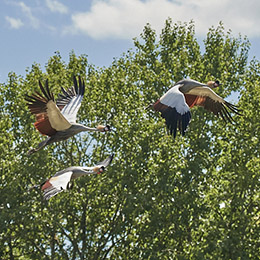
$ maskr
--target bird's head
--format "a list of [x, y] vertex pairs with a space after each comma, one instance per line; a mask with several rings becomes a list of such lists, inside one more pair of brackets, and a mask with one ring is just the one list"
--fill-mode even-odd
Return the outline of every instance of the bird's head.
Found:
[[217, 80], [215, 81], [210, 81], [207, 83], [208, 87], [210, 87], [212, 89], [220, 86], [222, 84]]
[[99, 125], [98, 124], [97, 129], [99, 132], [104, 132], [111, 131], [111, 129], [109, 125], [103, 126], [104, 125]]
[[93, 170], [96, 174], [100, 174], [104, 172], [105, 171], [105, 167], [103, 166], [99, 167], [101, 166], [96, 166]]

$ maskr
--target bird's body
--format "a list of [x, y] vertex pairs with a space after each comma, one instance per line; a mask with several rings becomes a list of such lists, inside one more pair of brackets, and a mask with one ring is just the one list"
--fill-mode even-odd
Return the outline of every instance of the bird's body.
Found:
[[[71, 181], [84, 175], [97, 174], [104, 172], [105, 168], [109, 166], [109, 165], [112, 161], [113, 157], [113, 153], [103, 161], [92, 167], [72, 166], [57, 172], [54, 176], [49, 179], [48, 179], [40, 185], [43, 193], [44, 198], [47, 200], [59, 193], [67, 189], [70, 189], [71, 187], [70, 185]], [[39, 186], [39, 185], [36, 185], [36, 187]]]
[[191, 119], [190, 107], [191, 108], [194, 106], [201, 106], [208, 110], [212, 112], [216, 115], [222, 117], [224, 121], [232, 121], [232, 116], [231, 118], [230, 112], [237, 114], [239, 114], [239, 111], [235, 105], [233, 105], [226, 101], [214, 92], [212, 89], [219, 86], [219, 81], [210, 81], [206, 84], [201, 83], [195, 80], [189, 79], [185, 79], [180, 81], [175, 84], [159, 99], [155, 103], [151, 105], [155, 110], [161, 112], [162, 117], [165, 118], [167, 127], [170, 131], [176, 138], [177, 127], [184, 136]]
[[41, 87], [42, 94], [38, 93], [26, 97], [27, 104], [32, 114], [36, 115], [35, 127], [41, 134], [49, 136], [45, 140], [38, 144], [38, 147], [30, 150], [28, 153], [31, 154], [41, 149], [45, 146], [55, 142], [63, 141], [83, 131], [96, 131], [103, 132], [111, 130], [109, 126], [104, 126], [100, 125], [95, 128], [88, 127], [78, 123], [76, 123], [76, 116], [81, 104], [84, 95], [85, 89], [85, 85], [79, 76], [79, 84], [75, 78], [74, 76], [74, 86], [66, 91], [64, 88], [61, 88], [63, 93], [59, 95], [59, 98], [55, 104], [53, 94], [49, 91], [48, 81], [45, 82], [45, 89], [39, 81], [40, 89]]

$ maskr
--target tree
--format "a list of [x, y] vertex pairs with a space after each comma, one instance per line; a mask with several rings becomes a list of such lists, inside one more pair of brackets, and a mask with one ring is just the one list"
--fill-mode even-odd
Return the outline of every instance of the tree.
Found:
[[[247, 39], [233, 37], [230, 31], [225, 33], [223, 25], [210, 29], [204, 42], [205, 48], [203, 53], [195, 36], [195, 27], [193, 23], [186, 24], [174, 23], [168, 18], [159, 39], [150, 25], [146, 25], [140, 38], [134, 40], [136, 50], [128, 51], [106, 68], [98, 68], [89, 64], [86, 55], [76, 56], [72, 51], [68, 64], [63, 61], [59, 53], [50, 58], [44, 73], [39, 64], [33, 64], [25, 78], [10, 73], [8, 82], [1, 84], [0, 122], [1, 134], [0, 150], [3, 155], [0, 160], [1, 178], [0, 190], [1, 204], [1, 257], [13, 259], [220, 259], [256, 259], [259, 254], [259, 141], [259, 61], [253, 60], [248, 64], [249, 43]], [[26, 154], [29, 148], [38, 142], [39, 137], [32, 125], [34, 118], [29, 114], [23, 96], [38, 89], [37, 82], [48, 78], [51, 89], [58, 95], [60, 86], [71, 87], [73, 75], [81, 75], [86, 81], [87, 89], [79, 115], [79, 121], [87, 125], [109, 124], [116, 130], [107, 134], [97, 133], [80, 134], [65, 142], [52, 145], [30, 157]], [[177, 136], [176, 141], [166, 132], [164, 120], [156, 112], [143, 109], [158, 98], [168, 89], [169, 85], [184, 77], [190, 77], [204, 82], [216, 78], [224, 84], [216, 91], [225, 98], [235, 91], [240, 97], [239, 106], [243, 111], [243, 117], [236, 116], [234, 125], [225, 123], [201, 108], [192, 109], [192, 121], [185, 137]], [[100, 176], [89, 176], [77, 180], [73, 190], [58, 195], [47, 203], [43, 201], [40, 190], [27, 190], [30, 186], [40, 183], [57, 171], [71, 165], [87, 165], [98, 161], [112, 152], [116, 153], [113, 163], [106, 173]]]

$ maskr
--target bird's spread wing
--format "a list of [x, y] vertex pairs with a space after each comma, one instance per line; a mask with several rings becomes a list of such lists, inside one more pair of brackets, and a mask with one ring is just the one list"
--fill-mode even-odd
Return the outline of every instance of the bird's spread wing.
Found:
[[62, 191], [67, 189], [67, 186], [70, 180], [73, 173], [72, 171], [67, 171], [60, 175], [54, 176], [52, 177], [48, 180], [42, 185], [41, 189], [43, 192], [44, 199], [48, 200], [49, 199]]
[[178, 127], [183, 136], [184, 135], [186, 131], [189, 124], [191, 118], [191, 114], [188, 106], [185, 101], [184, 95], [183, 93], [179, 91], [179, 89], [182, 85], [181, 84], [177, 84], [167, 91], [153, 106], [155, 110], [160, 111], [163, 118], [165, 118], [167, 127], [169, 129], [170, 133], [174, 135], [175, 138], [176, 137], [177, 129]]
[[81, 102], [83, 98], [85, 90], [85, 85], [83, 80], [79, 77], [78, 83], [75, 76], [74, 78], [74, 86], [68, 89], [67, 91], [63, 88], [61, 88], [62, 92], [63, 93], [59, 94], [59, 98], [56, 103], [57, 105], [61, 110], [63, 116], [71, 123], [76, 123], [76, 119], [77, 113], [81, 105]]
[[112, 155], [111, 155], [104, 160], [96, 164], [95, 166], [91, 167], [83, 167], [83, 170], [87, 173], [92, 174], [97, 173], [95, 174], [99, 174], [105, 171], [105, 168], [109, 166], [113, 159], [114, 155], [113, 153]]
[[93, 172], [97, 173], [98, 174], [99, 174], [105, 171], [105, 168], [109, 166], [113, 159], [114, 155], [113, 153], [112, 155], [111, 155], [104, 160], [98, 163], [97, 164], [97, 165], [93, 167]]
[[39, 85], [42, 93], [37, 92], [31, 96], [27, 95], [24, 99], [27, 101], [27, 105], [29, 109], [32, 114], [36, 115], [36, 121], [34, 125], [38, 131], [45, 135], [51, 136], [55, 134], [57, 130], [60, 131], [68, 129], [71, 125], [61, 113], [59, 108], [55, 105], [53, 94], [49, 91], [48, 80], [46, 80], [44, 88], [39, 80]]
[[221, 117], [224, 121], [227, 121], [232, 122], [233, 120], [231, 116], [230, 112], [240, 115], [239, 110], [236, 106], [226, 101], [214, 92], [211, 88], [207, 87], [196, 87], [185, 94], [185, 98], [188, 105], [191, 107], [195, 106], [195, 105], [204, 107], [206, 109], [212, 112], [216, 115]]
[[108, 167], [112, 161], [114, 156], [114, 154], [112, 154], [104, 160], [98, 163], [97, 162], [97, 166], [101, 166]]
[[210, 88], [205, 86], [202, 87], [196, 87], [192, 89], [186, 93], [184, 94], [188, 94], [204, 97], [208, 97], [216, 101], [217, 102], [221, 102], [225, 101]]

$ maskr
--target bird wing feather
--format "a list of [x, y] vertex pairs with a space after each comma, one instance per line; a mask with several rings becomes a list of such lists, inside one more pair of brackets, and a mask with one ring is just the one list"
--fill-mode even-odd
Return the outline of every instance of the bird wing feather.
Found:
[[181, 84], [177, 84], [171, 88], [153, 105], [154, 109], [161, 112], [161, 116], [165, 119], [167, 128], [169, 129], [171, 135], [172, 133], [175, 138], [177, 132], [177, 128], [181, 131], [182, 135], [184, 135], [191, 119], [191, 115], [189, 107], [186, 102], [185, 99], [184, 94], [178, 89], [183, 85]]
[[85, 84], [83, 80], [82, 81], [80, 76], [78, 81], [78, 83], [75, 76], [74, 78], [74, 86], [66, 91], [64, 88], [61, 88], [63, 93], [59, 94], [59, 98], [57, 101], [57, 105], [61, 110], [61, 112], [66, 119], [71, 123], [76, 123], [76, 119], [77, 113], [81, 105], [85, 90]]
[[163, 104], [176, 109], [177, 113], [179, 113], [182, 115], [188, 112], [189, 111], [189, 107], [186, 102], [185, 99], [184, 94], [178, 89], [183, 85], [179, 84], [178, 84], [169, 89], [160, 99], [160, 102]]
[[213, 101], [221, 103], [224, 103], [224, 99], [222, 98], [214, 92], [211, 88], [205, 86], [203, 87], [196, 87], [187, 92], [186, 94], [196, 95], [197, 96], [208, 97], [212, 99]]
[[96, 164], [95, 166], [91, 167], [85, 167], [81, 168], [83, 169], [85, 173], [92, 174], [96, 173], [98, 174], [102, 173], [100, 171], [101, 168], [103, 168], [103, 170], [110, 165], [113, 159], [114, 155], [115, 154], [112, 154], [104, 160]]
[[196, 96], [196, 98], [192, 104], [193, 107], [195, 105], [204, 107], [207, 110], [214, 113], [215, 115], [219, 116], [225, 121], [233, 122], [233, 118], [231, 116], [230, 111], [236, 114], [241, 115], [239, 112], [240, 110], [234, 105], [226, 101], [214, 92], [211, 88], [207, 87], [196, 87], [185, 94], [186, 100], [190, 99], [190, 97], [195, 96]]
[[49, 120], [50, 123], [53, 128], [58, 131], [63, 131], [71, 127], [71, 125], [67, 119], [61, 112], [60, 110], [55, 103], [51, 100], [47, 103], [47, 112]]
[[104, 160], [98, 163], [97, 162], [97, 166], [101, 166], [108, 167], [111, 163], [113, 159], [114, 155], [115, 154], [112, 154]]
[[44, 199], [48, 200], [49, 199], [59, 193], [67, 189], [67, 186], [72, 177], [73, 171], [67, 171], [60, 175], [51, 177], [51, 178], [44, 183], [41, 188], [41, 189], [43, 192]]
[[30, 96], [26, 94], [25, 100], [27, 101], [27, 105], [31, 113], [35, 115], [36, 119], [35, 126], [38, 131], [44, 135], [52, 136], [58, 131], [67, 130], [71, 125], [61, 113], [59, 109], [55, 104], [53, 94], [49, 91], [48, 80], [46, 80], [44, 88], [39, 80], [39, 86], [42, 93], [36, 92]]

